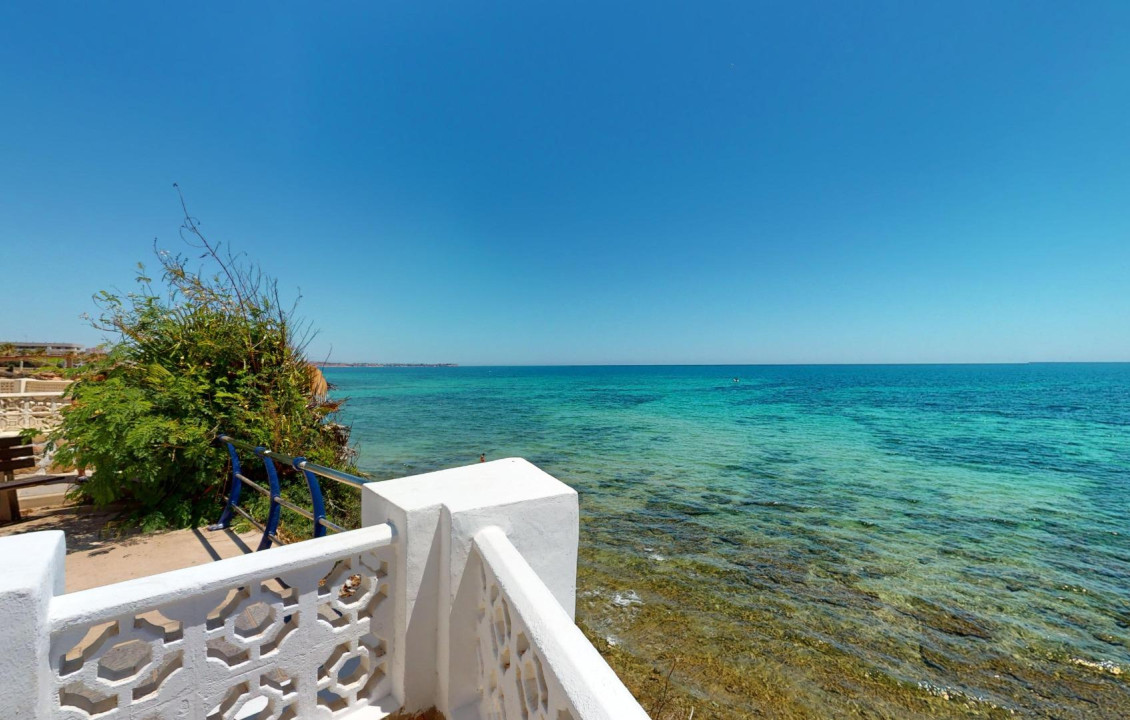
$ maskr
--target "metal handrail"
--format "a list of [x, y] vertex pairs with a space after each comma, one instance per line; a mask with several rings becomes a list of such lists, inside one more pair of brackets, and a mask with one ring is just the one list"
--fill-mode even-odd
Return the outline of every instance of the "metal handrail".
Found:
[[259, 485], [241, 473], [238, 475], [241, 483], [249, 486], [264, 495], [270, 497], [271, 494], [269, 490]]
[[284, 507], [313, 521], [315, 520], [314, 514], [288, 501], [280, 496], [275, 496], [273, 500]]
[[269, 458], [300, 470], [312, 472], [319, 476], [360, 487], [364, 486], [366, 482], [363, 478], [311, 462], [301, 457], [295, 457], [264, 448], [258, 448], [249, 443], [235, 439], [227, 435], [221, 435], [217, 438], [221, 441], [240, 448], [254, 452], [264, 458]]
[[245, 510], [238, 506], [234, 506], [233, 510], [242, 516], [259, 529], [265, 531], [266, 529], [263, 524], [258, 521]]
[[[232, 485], [229, 494], [225, 497], [226, 505], [219, 521], [207, 529], [216, 530], [229, 528], [233, 514], [239, 514], [264, 532], [257, 550], [268, 549], [272, 543], [285, 544], [277, 535], [281, 509], [286, 508], [311, 520], [314, 526], [314, 538], [324, 536], [327, 530], [342, 532], [346, 529], [328, 520], [325, 515], [324, 501], [318, 477], [323, 477], [359, 487], [366, 483], [362, 478], [311, 462], [302, 457], [295, 457], [250, 444], [222, 433], [216, 439], [226, 445], [232, 464]], [[288, 465], [303, 473], [311, 496], [312, 510], [307, 510], [282, 497], [275, 462]], [[238, 504], [243, 484], [270, 498], [270, 508], [266, 524], [260, 523]], [[238, 449], [251, 452], [262, 460], [268, 477], [269, 489], [250, 479], [242, 472]]]

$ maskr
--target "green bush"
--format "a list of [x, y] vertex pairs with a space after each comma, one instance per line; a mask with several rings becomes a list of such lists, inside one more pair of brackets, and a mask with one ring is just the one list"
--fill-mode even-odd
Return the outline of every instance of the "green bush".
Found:
[[[139, 263], [138, 290], [124, 295], [103, 291], [95, 299], [100, 311], [90, 322], [113, 337], [105, 355], [74, 371], [73, 403], [63, 411], [63, 421], [51, 437], [59, 462], [90, 469], [89, 479], [78, 491], [96, 504], [129, 502], [144, 527], [190, 527], [219, 515], [228, 455], [213, 442], [220, 433], [343, 469], [352, 469], [347, 429], [330, 422], [340, 403], [328, 400], [320, 373], [303, 355], [309, 329], [294, 322], [293, 311], [280, 305], [276, 283], [237, 256], [221, 255], [186, 214], [183, 236], [193, 249], [201, 250], [200, 262], [215, 273], [190, 269], [185, 255], [157, 252], [163, 287], [157, 290]], [[356, 513], [356, 500], [346, 488], [327, 487], [329, 501], [347, 514]], [[309, 504], [304, 480], [295, 472], [284, 473], [284, 494]]]

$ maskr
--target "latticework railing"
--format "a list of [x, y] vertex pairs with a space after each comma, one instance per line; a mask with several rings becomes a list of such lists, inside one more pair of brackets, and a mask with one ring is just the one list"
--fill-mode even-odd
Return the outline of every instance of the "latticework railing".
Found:
[[377, 525], [327, 538], [109, 586], [55, 597], [50, 603], [50, 654], [55, 688], [53, 717], [63, 720], [97, 717], [103, 720], [197, 718], [202, 720], [328, 718], [373, 704], [390, 694], [387, 658], [393, 651], [391, 584], [396, 564], [389, 525]]
[[478, 627], [481, 697], [479, 716], [484, 720], [579, 720], [647, 720], [646, 714], [500, 528], [488, 526], [473, 538], [479, 564], [480, 597]]
[[69, 404], [69, 400], [65, 398], [62, 390], [49, 392], [0, 393], [0, 432], [17, 432], [27, 430], [50, 431], [62, 420], [60, 409]]

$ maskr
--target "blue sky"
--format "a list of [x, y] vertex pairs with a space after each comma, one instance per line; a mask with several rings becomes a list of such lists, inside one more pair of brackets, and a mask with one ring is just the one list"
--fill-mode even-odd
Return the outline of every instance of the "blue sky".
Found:
[[79, 319], [99, 288], [130, 288], [136, 261], [150, 261], [152, 242], [178, 249], [177, 181], [210, 237], [246, 252], [272, 274], [320, 331], [312, 353], [341, 361], [457, 362], [467, 364], [572, 363], [948, 362], [1130, 359], [1130, 3], [946, 2], [790, 3], [713, 3], [223, 3], [7, 3], [0, 11], [0, 275], [4, 282], [3, 339], [97, 342], [100, 336]]

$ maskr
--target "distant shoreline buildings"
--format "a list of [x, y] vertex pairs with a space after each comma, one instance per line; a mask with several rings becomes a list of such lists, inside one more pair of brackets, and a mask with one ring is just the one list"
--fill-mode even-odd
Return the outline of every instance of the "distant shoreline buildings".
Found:
[[70, 354], [76, 354], [86, 351], [82, 345], [71, 343], [41, 342], [13, 341], [6, 341], [0, 340], [0, 347], [5, 355], [39, 355], [51, 357], [60, 357]]
[[50, 370], [59, 367], [60, 362], [64, 368], [71, 368], [83, 364], [100, 353], [96, 348], [84, 348], [81, 344], [50, 342], [9, 341], [0, 340], [0, 371], [10, 375], [17, 372]]

